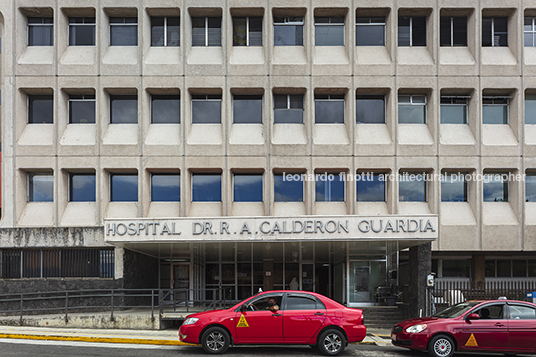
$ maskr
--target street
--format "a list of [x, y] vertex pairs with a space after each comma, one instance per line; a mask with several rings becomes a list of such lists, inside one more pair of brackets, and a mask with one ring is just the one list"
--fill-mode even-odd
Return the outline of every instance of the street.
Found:
[[[164, 357], [171, 356], [208, 356], [199, 346], [158, 346], [123, 344], [52, 341], [43, 341], [0, 339], [0, 356], [5, 357], [35, 356], [44, 357], [92, 357], [96, 356], [101, 357], [135, 357], [160, 356]], [[318, 352], [309, 347], [299, 346], [237, 346], [229, 349], [224, 357], [248, 357], [253, 356], [257, 357], [302, 356], [321, 356]], [[411, 357], [426, 356], [427, 354], [419, 352], [413, 352], [387, 344], [381, 346], [371, 345], [349, 345], [340, 356], [349, 356], [372, 357], [378, 356], [393, 357]], [[457, 357], [472, 355], [463, 353], [453, 355]], [[503, 354], [496, 354], [497, 357]]]

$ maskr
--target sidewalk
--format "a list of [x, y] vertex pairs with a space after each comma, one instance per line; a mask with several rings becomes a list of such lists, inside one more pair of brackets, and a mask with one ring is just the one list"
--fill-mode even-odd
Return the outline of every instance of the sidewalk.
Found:
[[[160, 345], [173, 345], [178, 346], [191, 345], [180, 341], [177, 335], [177, 329], [157, 330], [132, 330], [110, 329], [71, 329], [57, 328], [35, 327], [0, 326], [0, 338], [40, 340], [71, 341], [133, 344]], [[380, 345], [390, 343], [390, 331], [379, 329], [371, 329], [361, 344]]]

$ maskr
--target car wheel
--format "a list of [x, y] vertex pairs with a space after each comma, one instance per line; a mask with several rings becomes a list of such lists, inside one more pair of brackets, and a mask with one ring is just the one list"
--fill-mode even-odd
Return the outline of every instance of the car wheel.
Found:
[[346, 345], [345, 337], [343, 333], [338, 330], [334, 329], [330, 329], [323, 332], [319, 337], [317, 346], [322, 354], [330, 356], [336, 355], [340, 353], [345, 349]]
[[203, 334], [201, 339], [201, 343], [203, 348], [205, 352], [213, 354], [225, 353], [229, 347], [230, 343], [230, 337], [228, 333], [225, 329], [218, 327], [213, 327], [206, 330]]
[[453, 355], [455, 351], [455, 346], [453, 340], [449, 337], [445, 335], [437, 335], [430, 340], [428, 344], [428, 352], [431, 357], [449, 357]]

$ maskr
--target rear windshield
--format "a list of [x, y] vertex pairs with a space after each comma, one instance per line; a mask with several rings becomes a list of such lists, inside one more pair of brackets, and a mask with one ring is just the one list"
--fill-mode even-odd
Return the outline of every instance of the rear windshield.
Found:
[[480, 303], [479, 301], [468, 301], [470, 302], [465, 302], [461, 303], [451, 306], [435, 315], [433, 315], [434, 317], [443, 318], [455, 318], [463, 314], [474, 307]]

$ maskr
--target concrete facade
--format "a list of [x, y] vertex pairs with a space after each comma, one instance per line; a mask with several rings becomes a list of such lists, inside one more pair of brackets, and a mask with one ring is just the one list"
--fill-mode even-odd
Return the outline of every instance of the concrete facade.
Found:
[[[536, 92], [536, 50], [523, 44], [523, 18], [536, 16], [536, 1], [418, 0], [333, 0], [328, 3], [318, 0], [118, 0], [100, 0], [91, 4], [78, 0], [45, 1], [0, 0], [2, 51], [1, 61], [2, 79], [2, 187], [1, 248], [22, 248], [106, 246], [102, 234], [84, 235], [84, 241], [38, 238], [20, 242], [17, 229], [76, 229], [80, 227], [101, 228], [105, 219], [186, 217], [338, 215], [439, 215], [439, 238], [430, 245], [435, 258], [505, 257], [509, 259], [533, 259], [536, 248], [536, 202], [526, 202], [525, 181], [510, 181], [508, 202], [483, 202], [483, 181], [468, 181], [467, 202], [441, 202], [441, 183], [437, 180], [428, 181], [426, 202], [400, 202], [398, 180], [387, 182], [385, 202], [356, 202], [356, 182], [345, 182], [345, 202], [315, 202], [315, 185], [306, 182], [303, 202], [274, 202], [273, 173], [357, 173], [370, 171], [394, 174], [407, 171], [439, 174], [446, 172], [526, 174], [536, 171], [536, 125], [525, 125], [525, 94]], [[273, 94], [294, 93], [304, 94], [304, 124], [274, 124]], [[304, 46], [273, 46], [273, 16], [304, 16]], [[192, 21], [193, 16], [222, 16], [222, 47], [192, 47]], [[150, 97], [159, 94], [181, 94], [180, 124], [150, 124]], [[180, 47], [151, 47], [150, 17], [180, 16]], [[355, 16], [385, 16], [385, 46], [367, 47], [356, 46]], [[247, 172], [263, 173], [263, 202], [233, 202], [232, 174]], [[259, 94], [263, 96], [262, 124], [233, 124], [232, 96], [239, 94]], [[232, 16], [262, 16], [262, 46], [233, 46]], [[315, 46], [315, 15], [344, 17], [345, 46]], [[220, 94], [222, 98], [221, 124], [192, 124], [192, 96], [198, 94]], [[316, 94], [345, 95], [344, 124], [315, 124], [314, 114]], [[356, 124], [356, 94], [385, 94], [385, 124]], [[222, 173], [222, 202], [193, 202], [191, 173]], [[398, 16], [426, 16], [426, 47], [398, 47]], [[181, 173], [180, 202], [151, 202], [150, 175], [154, 173]], [[439, 26], [441, 16], [467, 16], [467, 47], [440, 47]], [[96, 16], [96, 46], [68, 46], [68, 18], [72, 16]], [[96, 99], [96, 124], [68, 124], [68, 96], [74, 94], [94, 94]], [[398, 94], [426, 95], [426, 124], [398, 124]], [[138, 124], [110, 124], [110, 95], [134, 94], [138, 96]], [[69, 202], [69, 172], [92, 171], [96, 177], [96, 202]], [[138, 174], [138, 202], [111, 202], [109, 174], [126, 172]], [[138, 18], [138, 46], [110, 46], [110, 16]], [[468, 96], [468, 124], [449, 125], [440, 123], [440, 99], [444, 95]], [[27, 46], [27, 16], [53, 16], [54, 46]], [[482, 17], [508, 17], [508, 47], [482, 47]], [[27, 95], [54, 95], [54, 124], [28, 124]], [[53, 172], [54, 186], [53, 202], [28, 202], [28, 172]], [[482, 124], [482, 101], [487, 96], [509, 96], [508, 125]], [[467, 278], [482, 281], [484, 259], [478, 265]], [[124, 277], [122, 259], [116, 259], [116, 279]], [[124, 252], [117, 247], [116, 257], [122, 257]]]

